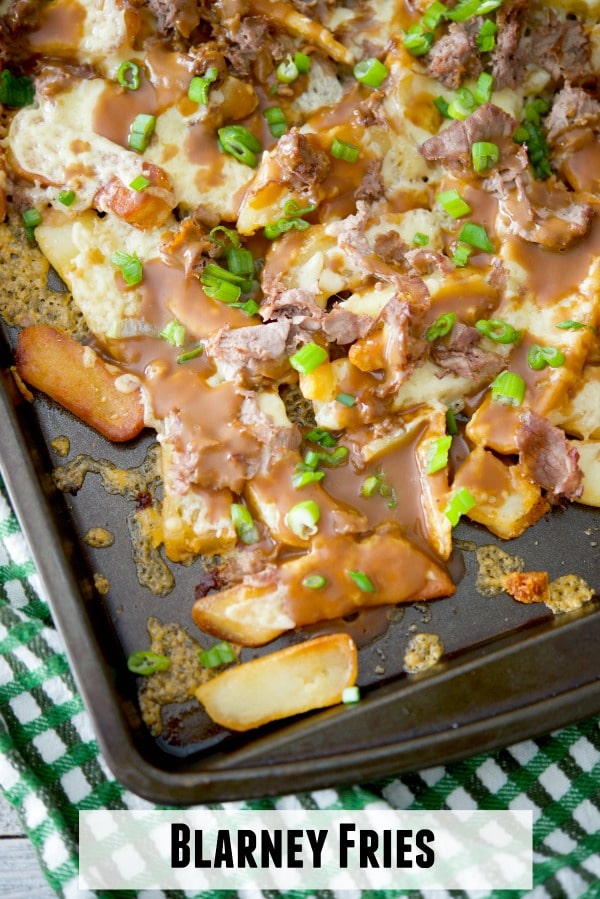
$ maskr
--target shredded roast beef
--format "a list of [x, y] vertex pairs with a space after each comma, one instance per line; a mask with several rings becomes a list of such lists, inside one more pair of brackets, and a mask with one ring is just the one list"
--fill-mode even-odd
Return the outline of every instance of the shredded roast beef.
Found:
[[260, 314], [264, 321], [288, 321], [297, 328], [303, 328], [310, 332], [319, 330], [323, 310], [317, 305], [313, 292], [300, 288], [285, 289], [277, 282], [267, 287], [263, 285], [267, 295], [260, 308]]
[[[367, 128], [377, 125], [386, 125], [386, 120], [385, 113], [382, 105], [386, 93], [382, 90], [372, 90], [367, 98], [358, 105], [355, 113], [358, 123]], [[378, 54], [370, 54], [375, 56]]]
[[436, 343], [432, 348], [432, 356], [435, 362], [446, 372], [450, 372], [460, 377], [485, 381], [491, 381], [505, 366], [505, 362], [502, 357], [495, 353], [484, 350], [478, 345], [481, 337], [477, 329], [458, 322], [454, 326], [448, 338], [443, 342]]
[[434, 43], [428, 55], [428, 72], [430, 76], [439, 80], [449, 89], [458, 89], [463, 78], [468, 74], [475, 77], [483, 70], [476, 41], [477, 34], [483, 21], [482, 17], [475, 17], [465, 23], [452, 23], [449, 27], [447, 32]]
[[[301, 442], [301, 433], [296, 425], [282, 426], [275, 424], [272, 418], [261, 410], [256, 392], [250, 391], [245, 395], [240, 412], [240, 422], [247, 425], [253, 435], [263, 446], [263, 460], [261, 464], [264, 470], [266, 457], [270, 461], [280, 458], [289, 450], [297, 449]], [[256, 328], [257, 331], [263, 328]]]
[[347, 345], [366, 335], [372, 326], [372, 319], [367, 315], [358, 314], [338, 306], [327, 312], [322, 313], [321, 323], [323, 332], [329, 341], [340, 345]]
[[376, 236], [374, 243], [374, 251], [384, 262], [394, 265], [403, 265], [408, 246], [402, 239], [397, 230], [391, 230], [385, 233], [381, 233]]
[[226, 38], [222, 42], [223, 53], [230, 63], [233, 74], [241, 78], [248, 78], [251, 73], [251, 66], [255, 61], [264, 46], [268, 35], [269, 25], [265, 17], [255, 16], [244, 16], [235, 29], [228, 30]]
[[414, 248], [406, 252], [405, 257], [406, 261], [410, 267], [409, 271], [413, 271], [421, 275], [432, 273], [435, 269], [439, 269], [443, 274], [448, 274], [454, 271], [455, 267], [451, 260], [444, 254], [427, 248]]
[[368, 163], [365, 174], [359, 187], [355, 193], [356, 199], [374, 202], [383, 197], [385, 190], [381, 175], [382, 160], [376, 159]]
[[552, 147], [565, 134], [576, 129], [590, 128], [596, 130], [600, 130], [600, 102], [581, 88], [566, 85], [562, 90], [555, 95], [552, 107], [545, 121], [548, 142]]
[[576, 449], [569, 444], [562, 430], [554, 426], [545, 418], [530, 410], [526, 410], [520, 417], [520, 422], [516, 437], [520, 456], [520, 461], [526, 468], [531, 476], [548, 494], [549, 499], [557, 501], [561, 498], [576, 499], [581, 496], [583, 488], [581, 471], [578, 465], [579, 455]]
[[290, 185], [292, 189], [307, 194], [315, 185], [324, 181], [328, 174], [331, 166], [330, 159], [326, 152], [321, 149], [313, 135], [302, 133], [293, 127], [279, 139], [275, 152], [276, 158], [281, 168], [283, 180]]
[[496, 16], [496, 22], [498, 29], [496, 37], [496, 45], [491, 54], [491, 72], [494, 78], [494, 86], [496, 90], [505, 87], [514, 88], [524, 80], [527, 59], [524, 54], [520, 52], [521, 43], [528, 6], [528, 0], [514, 0], [510, 3], [504, 2], [498, 10]]
[[568, 246], [589, 231], [594, 210], [588, 203], [576, 199], [574, 194], [554, 178], [542, 182], [533, 180], [527, 172], [515, 178], [515, 187], [501, 195], [499, 201], [499, 214], [502, 215], [508, 232], [530, 242], [538, 244], [552, 250], [559, 250]]
[[522, 49], [527, 61], [536, 63], [550, 74], [555, 83], [572, 82], [585, 77], [590, 71], [590, 55], [591, 45], [581, 23], [575, 19], [560, 20], [554, 10], [544, 9], [538, 21], [534, 21], [531, 32], [524, 42]]
[[204, 352], [218, 366], [221, 373], [226, 379], [248, 387], [258, 385], [266, 379], [278, 380], [284, 377], [289, 371], [288, 357], [297, 349], [297, 341], [290, 335], [291, 321], [283, 319], [265, 324], [232, 329], [225, 327], [218, 330], [203, 342]]
[[41, 66], [35, 77], [36, 94], [47, 97], [51, 97], [71, 87], [80, 80], [90, 80], [98, 77], [98, 73], [93, 66], [88, 64], [74, 65], [58, 61], [54, 63], [46, 63]]
[[177, 30], [186, 39], [198, 25], [200, 21], [197, 0], [146, 0], [145, 5], [155, 17], [157, 22], [157, 31], [165, 37]]
[[168, 264], [183, 267], [186, 276], [194, 275], [199, 276], [211, 258], [216, 258], [221, 254], [222, 250], [219, 246], [209, 239], [206, 231], [203, 227], [195, 222], [193, 217], [187, 217], [181, 223], [177, 231], [169, 234], [161, 246], [161, 258]]
[[[515, 144], [512, 139], [513, 133], [518, 126], [518, 122], [506, 112], [493, 104], [487, 103], [480, 107], [463, 121], [456, 121], [436, 135], [425, 141], [418, 149], [427, 161], [440, 161], [450, 170], [462, 177], [468, 172], [473, 172], [471, 160], [471, 149], [474, 142], [485, 141], [495, 143], [499, 148], [500, 154], [498, 162], [491, 171], [495, 176], [499, 174], [502, 181], [512, 180], [516, 174], [525, 170], [528, 164], [526, 149]], [[489, 177], [487, 171], [482, 177]]]
[[290, 329], [288, 344], [289, 349], [291, 339], [301, 343], [311, 340], [315, 331], [322, 331], [329, 342], [344, 345], [350, 344], [367, 333], [372, 324], [372, 319], [366, 315], [361, 315], [337, 306], [328, 312], [322, 309], [315, 301], [314, 294], [300, 288], [278, 291], [274, 290], [269, 299], [261, 305], [260, 313], [264, 320], [289, 323]]

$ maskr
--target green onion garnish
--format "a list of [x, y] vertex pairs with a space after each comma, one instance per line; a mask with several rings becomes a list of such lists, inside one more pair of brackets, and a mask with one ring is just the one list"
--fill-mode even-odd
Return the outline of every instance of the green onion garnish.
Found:
[[138, 90], [140, 86], [140, 68], [138, 64], [132, 61], [125, 61], [120, 64], [117, 73], [117, 80], [120, 85], [130, 90]]
[[387, 67], [376, 58], [372, 57], [361, 61], [356, 64], [353, 71], [354, 77], [361, 83], [372, 88], [379, 88], [387, 77], [389, 73]]
[[145, 151], [149, 144], [156, 127], [156, 116], [141, 113], [136, 116], [131, 125], [128, 139], [128, 143], [131, 148], [141, 153]]
[[276, 70], [276, 77], [278, 81], [284, 84], [288, 84], [293, 82], [299, 77], [300, 71], [295, 61], [290, 56], [287, 59], [280, 63]]
[[312, 575], [309, 575], [304, 578], [301, 585], [310, 589], [321, 589], [326, 586], [327, 582], [326, 578], [321, 575], [316, 574]]
[[242, 291], [240, 286], [220, 279], [206, 277], [202, 275], [201, 280], [205, 294], [210, 297], [218, 300], [227, 304], [234, 304], [239, 300]]
[[341, 699], [342, 703], [346, 705], [356, 704], [360, 702], [360, 690], [358, 686], [354, 685], [343, 689]]
[[446, 429], [449, 435], [454, 435], [458, 434], [458, 427], [455, 414], [452, 408], [447, 408], [446, 413]]
[[478, 77], [474, 91], [474, 96], [478, 105], [482, 105], [489, 102], [492, 96], [494, 79], [490, 73], [483, 72]]
[[497, 163], [499, 159], [499, 147], [494, 143], [483, 141], [473, 143], [471, 150], [471, 154], [473, 167], [476, 173], [480, 173], [485, 171]]
[[452, 526], [456, 526], [460, 520], [461, 516], [469, 511], [476, 505], [476, 501], [468, 489], [463, 487], [461, 488], [453, 495], [445, 509], [444, 513], [450, 522]]
[[488, 320], [480, 320], [476, 322], [475, 326], [482, 335], [498, 343], [505, 344], [518, 344], [521, 340], [522, 336], [522, 332], [515, 329], [507, 323], [499, 319], [492, 319]]
[[70, 207], [76, 199], [75, 191], [68, 189], [64, 189], [59, 192], [58, 197], [59, 202], [66, 207]]
[[130, 184], [130, 188], [137, 192], [140, 192], [146, 189], [152, 183], [149, 179], [142, 175], [138, 175]]
[[176, 347], [181, 347], [185, 344], [186, 331], [185, 327], [175, 319], [171, 319], [160, 333], [160, 336], [173, 346]]
[[458, 236], [458, 240], [484, 252], [491, 253], [495, 252], [494, 247], [489, 239], [485, 228], [481, 225], [469, 222], [464, 224]]
[[325, 472], [313, 470], [302, 463], [298, 463], [292, 476], [292, 483], [295, 489], [300, 489], [312, 483], [317, 483], [325, 477]]
[[480, 6], [481, 0], [461, 0], [455, 7], [448, 11], [447, 18], [451, 19], [454, 22], [462, 22], [477, 14]]
[[425, 333], [425, 339], [429, 341], [433, 341], [445, 336], [450, 333], [456, 321], [457, 317], [454, 312], [448, 312], [439, 316], [432, 325], [428, 327]]
[[465, 243], [458, 243], [453, 253], [452, 260], [456, 267], [462, 267], [466, 266], [473, 251], [473, 248], [469, 245]]
[[218, 69], [213, 66], [208, 68], [204, 75], [200, 77], [198, 76], [193, 77], [188, 88], [188, 98], [192, 101], [204, 106], [208, 105], [208, 97], [211, 84], [217, 80], [218, 76]]
[[346, 570], [348, 575], [362, 592], [372, 593], [376, 592], [376, 588], [368, 576], [364, 572], [355, 570]]
[[111, 263], [119, 268], [122, 276], [128, 286], [133, 286], [141, 282], [143, 275], [143, 267], [141, 262], [136, 253], [128, 254], [123, 251], [118, 250], [111, 257]]
[[227, 265], [230, 272], [245, 278], [254, 275], [254, 260], [251, 252], [245, 248], [237, 247], [227, 249], [226, 254]]
[[[212, 228], [208, 235], [210, 241], [226, 250], [230, 245], [234, 247], [239, 247], [241, 243], [240, 237], [236, 230], [228, 228], [223, 225], [219, 225]], [[224, 236], [226, 242], [223, 242], [214, 235], [221, 232]]]
[[264, 110], [263, 114], [268, 124], [271, 135], [275, 138], [281, 137], [287, 131], [287, 123], [282, 109], [278, 105]]
[[32, 81], [25, 76], [15, 76], [8, 69], [4, 69], [0, 74], [0, 103], [11, 108], [21, 108], [32, 104], [35, 96], [35, 87]]
[[485, 20], [477, 36], [476, 41], [478, 48], [481, 52], [489, 52], [494, 49], [496, 42], [497, 25], [491, 20]]
[[343, 392], [340, 392], [336, 397], [336, 401], [348, 407], [353, 407], [356, 403], [356, 398], [354, 395]]
[[306, 74], [310, 69], [311, 64], [311, 60], [310, 56], [299, 51], [294, 54], [294, 62], [300, 74]]
[[442, 206], [446, 212], [454, 218], [459, 218], [471, 213], [471, 208], [462, 198], [456, 189], [451, 189], [436, 195], [436, 199]]
[[422, 25], [417, 24], [410, 27], [406, 33], [403, 42], [405, 49], [412, 55], [416, 57], [422, 56], [429, 52], [434, 40], [434, 35], [433, 31], [425, 31]]
[[499, 8], [505, 0], [482, 0], [477, 10], [477, 14], [482, 16]]
[[258, 158], [257, 154], [262, 151], [262, 146], [259, 141], [248, 129], [241, 125], [228, 125], [218, 129], [218, 135], [219, 143], [223, 151], [231, 155], [240, 162], [250, 167], [255, 168], [258, 163]]
[[499, 374], [491, 384], [492, 396], [492, 400], [498, 402], [516, 407], [522, 404], [525, 394], [525, 380], [517, 373], [509, 371], [504, 371]]
[[440, 113], [444, 118], [449, 118], [449, 104], [443, 96], [439, 96], [434, 99], [434, 104]]
[[314, 211], [317, 205], [316, 203], [309, 204], [302, 208], [295, 199], [290, 199], [284, 205], [284, 213], [287, 218], [294, 218], [308, 214]]
[[230, 643], [226, 641], [221, 641], [212, 645], [208, 650], [203, 650], [198, 653], [198, 659], [202, 666], [208, 668], [215, 668], [236, 661], [236, 654]]
[[528, 351], [527, 361], [530, 368], [537, 371], [542, 370], [548, 365], [552, 367], [559, 367], [563, 365], [565, 361], [564, 355], [557, 347], [551, 346], [542, 346], [537, 344], [533, 344]]
[[35, 208], [26, 209], [22, 214], [22, 218], [23, 224], [26, 229], [33, 229], [42, 223], [42, 218], [41, 213]]
[[177, 356], [176, 359], [177, 364], [183, 364], [194, 359], [198, 357], [202, 354], [203, 350], [203, 345], [199, 344], [198, 346], [191, 350]]
[[383, 483], [384, 479], [383, 475], [371, 475], [366, 478], [360, 488], [360, 495], [369, 498], [380, 492], [380, 488]]
[[285, 523], [294, 534], [302, 539], [307, 539], [317, 533], [318, 529], [318, 523], [320, 519], [320, 509], [317, 503], [313, 500], [307, 500], [292, 506], [285, 516]]
[[594, 326], [586, 324], [585, 323], [572, 320], [565, 320], [556, 324], [556, 327], [563, 330], [579, 330], [587, 328], [597, 334], [596, 328]]
[[330, 148], [331, 154], [336, 158], [352, 163], [356, 162], [358, 160], [360, 153], [360, 148], [337, 138], [334, 138]]
[[294, 369], [302, 374], [309, 374], [328, 359], [328, 354], [326, 350], [318, 344], [312, 343], [307, 343], [298, 351], [289, 357], [290, 364]]
[[149, 675], [159, 671], [163, 671], [169, 668], [170, 664], [170, 659], [151, 650], [137, 651], [128, 657], [127, 664], [128, 669], [133, 673], [140, 675]]
[[517, 143], [526, 145], [529, 160], [536, 180], [543, 180], [549, 177], [552, 173], [549, 162], [550, 148], [545, 139], [541, 122], [541, 117], [548, 112], [549, 104], [541, 98], [537, 98], [527, 105], [524, 112], [524, 120], [521, 125], [513, 134], [513, 140]]
[[422, 23], [429, 30], [433, 31], [445, 16], [448, 11], [447, 7], [438, 0], [429, 5], [423, 14]]
[[425, 246], [429, 243], [429, 236], [421, 232], [416, 232], [413, 237], [413, 245], [422, 247]]
[[476, 100], [472, 92], [467, 88], [459, 88], [448, 107], [448, 113], [449, 117], [458, 120], [464, 120], [473, 112], [476, 107]]
[[248, 508], [241, 504], [233, 503], [231, 506], [231, 518], [233, 526], [240, 540], [245, 544], [253, 544], [259, 541], [259, 532]]
[[432, 474], [446, 467], [448, 463], [448, 455], [452, 440], [452, 436], [446, 434], [446, 436], [438, 438], [432, 442], [427, 455], [427, 465], [426, 470], [427, 474]]
[[305, 435], [305, 439], [318, 444], [322, 446], [331, 448], [336, 446], [337, 441], [329, 432], [321, 428], [314, 428]]
[[230, 304], [236, 307], [240, 306], [239, 307], [247, 316], [251, 317], [255, 315], [259, 312], [259, 304], [257, 304], [255, 300], [249, 299], [242, 303], [236, 303]]

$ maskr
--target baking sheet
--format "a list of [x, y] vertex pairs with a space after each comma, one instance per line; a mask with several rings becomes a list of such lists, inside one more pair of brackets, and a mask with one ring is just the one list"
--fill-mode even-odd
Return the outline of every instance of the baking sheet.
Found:
[[[214, 641], [194, 627], [190, 615], [200, 568], [171, 565], [177, 585], [169, 595], [159, 598], [138, 584], [125, 518], [133, 507], [125, 498], [104, 493], [97, 475], [89, 475], [75, 497], [56, 490], [51, 475], [54, 466], [64, 463], [49, 445], [59, 435], [69, 436], [71, 448], [68, 460], [83, 452], [125, 468], [139, 466], [154, 438], [148, 433], [128, 446], [113, 445], [41, 395], [30, 405], [19, 395], [9, 371], [15, 331], [7, 329], [0, 349], [2, 374], [0, 466], [17, 513], [29, 541], [104, 754], [116, 777], [129, 788], [153, 801], [177, 804], [243, 798], [302, 790], [426, 767], [546, 731], [600, 710], [600, 619], [597, 599], [575, 613], [554, 617], [544, 605], [521, 605], [504, 594], [486, 598], [475, 590], [475, 544], [500, 543], [484, 529], [464, 523], [455, 530], [457, 549], [450, 567], [460, 581], [454, 597], [391, 609], [373, 610], [334, 625], [348, 630], [359, 644], [359, 682], [363, 699], [358, 706], [336, 708], [265, 727], [242, 736], [230, 734], [209, 721], [196, 702], [166, 708], [164, 735], [154, 740], [142, 723], [137, 706], [136, 679], [126, 670], [126, 657], [149, 643], [146, 626], [149, 615], [181, 624], [206, 647]], [[519, 538], [501, 546], [525, 559], [525, 570], [547, 570], [551, 579], [567, 573], [580, 575], [598, 591], [600, 518], [596, 510], [574, 505], [557, 509]], [[424, 675], [406, 677], [401, 667], [406, 644], [414, 631], [440, 634], [446, 650], [442, 662]], [[283, 637], [263, 650], [243, 650], [242, 661], [332, 628], [330, 624]], [[104, 527], [116, 536], [113, 547], [94, 550], [81, 540], [89, 527]], [[104, 597], [94, 587], [93, 572], [108, 575], [112, 589]]]

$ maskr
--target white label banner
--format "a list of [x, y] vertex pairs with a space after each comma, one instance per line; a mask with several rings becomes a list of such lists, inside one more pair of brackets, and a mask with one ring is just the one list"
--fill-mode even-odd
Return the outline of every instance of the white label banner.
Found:
[[374, 808], [361, 811], [295, 810], [270, 811], [197, 809], [182, 811], [82, 811], [79, 815], [80, 853], [79, 889], [183, 889], [198, 890], [277, 889], [282, 890], [353, 889], [480, 889], [532, 889], [532, 813], [528, 811], [398, 811]]

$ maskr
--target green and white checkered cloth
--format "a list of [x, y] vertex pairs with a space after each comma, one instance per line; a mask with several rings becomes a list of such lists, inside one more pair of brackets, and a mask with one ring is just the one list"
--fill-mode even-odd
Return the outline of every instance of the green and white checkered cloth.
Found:
[[[54, 627], [28, 547], [0, 482], [0, 783], [5, 797], [17, 809], [52, 889], [67, 899], [121, 895], [113, 892], [79, 892], [77, 882], [78, 810], [105, 808], [118, 809], [144, 809], [152, 806], [129, 792], [112, 777], [100, 753], [87, 714], [73, 682], [60, 636]], [[571, 726], [540, 739], [528, 740], [489, 755], [480, 755], [458, 763], [342, 789], [326, 789], [300, 795], [228, 805], [258, 809], [303, 807], [337, 809], [389, 808], [394, 809], [532, 809], [534, 817], [534, 890], [527, 892], [389, 891], [364, 895], [365, 899], [401, 896], [429, 899], [496, 899], [527, 896], [531, 899], [600, 899], [600, 717]], [[128, 897], [184, 897], [192, 894], [173, 891], [147, 893], [126, 891]], [[255, 890], [246, 892], [240, 899], [275, 899]], [[291, 891], [276, 897], [288, 899], [305, 894]], [[322, 891], [319, 899], [335, 899], [335, 894]]]

